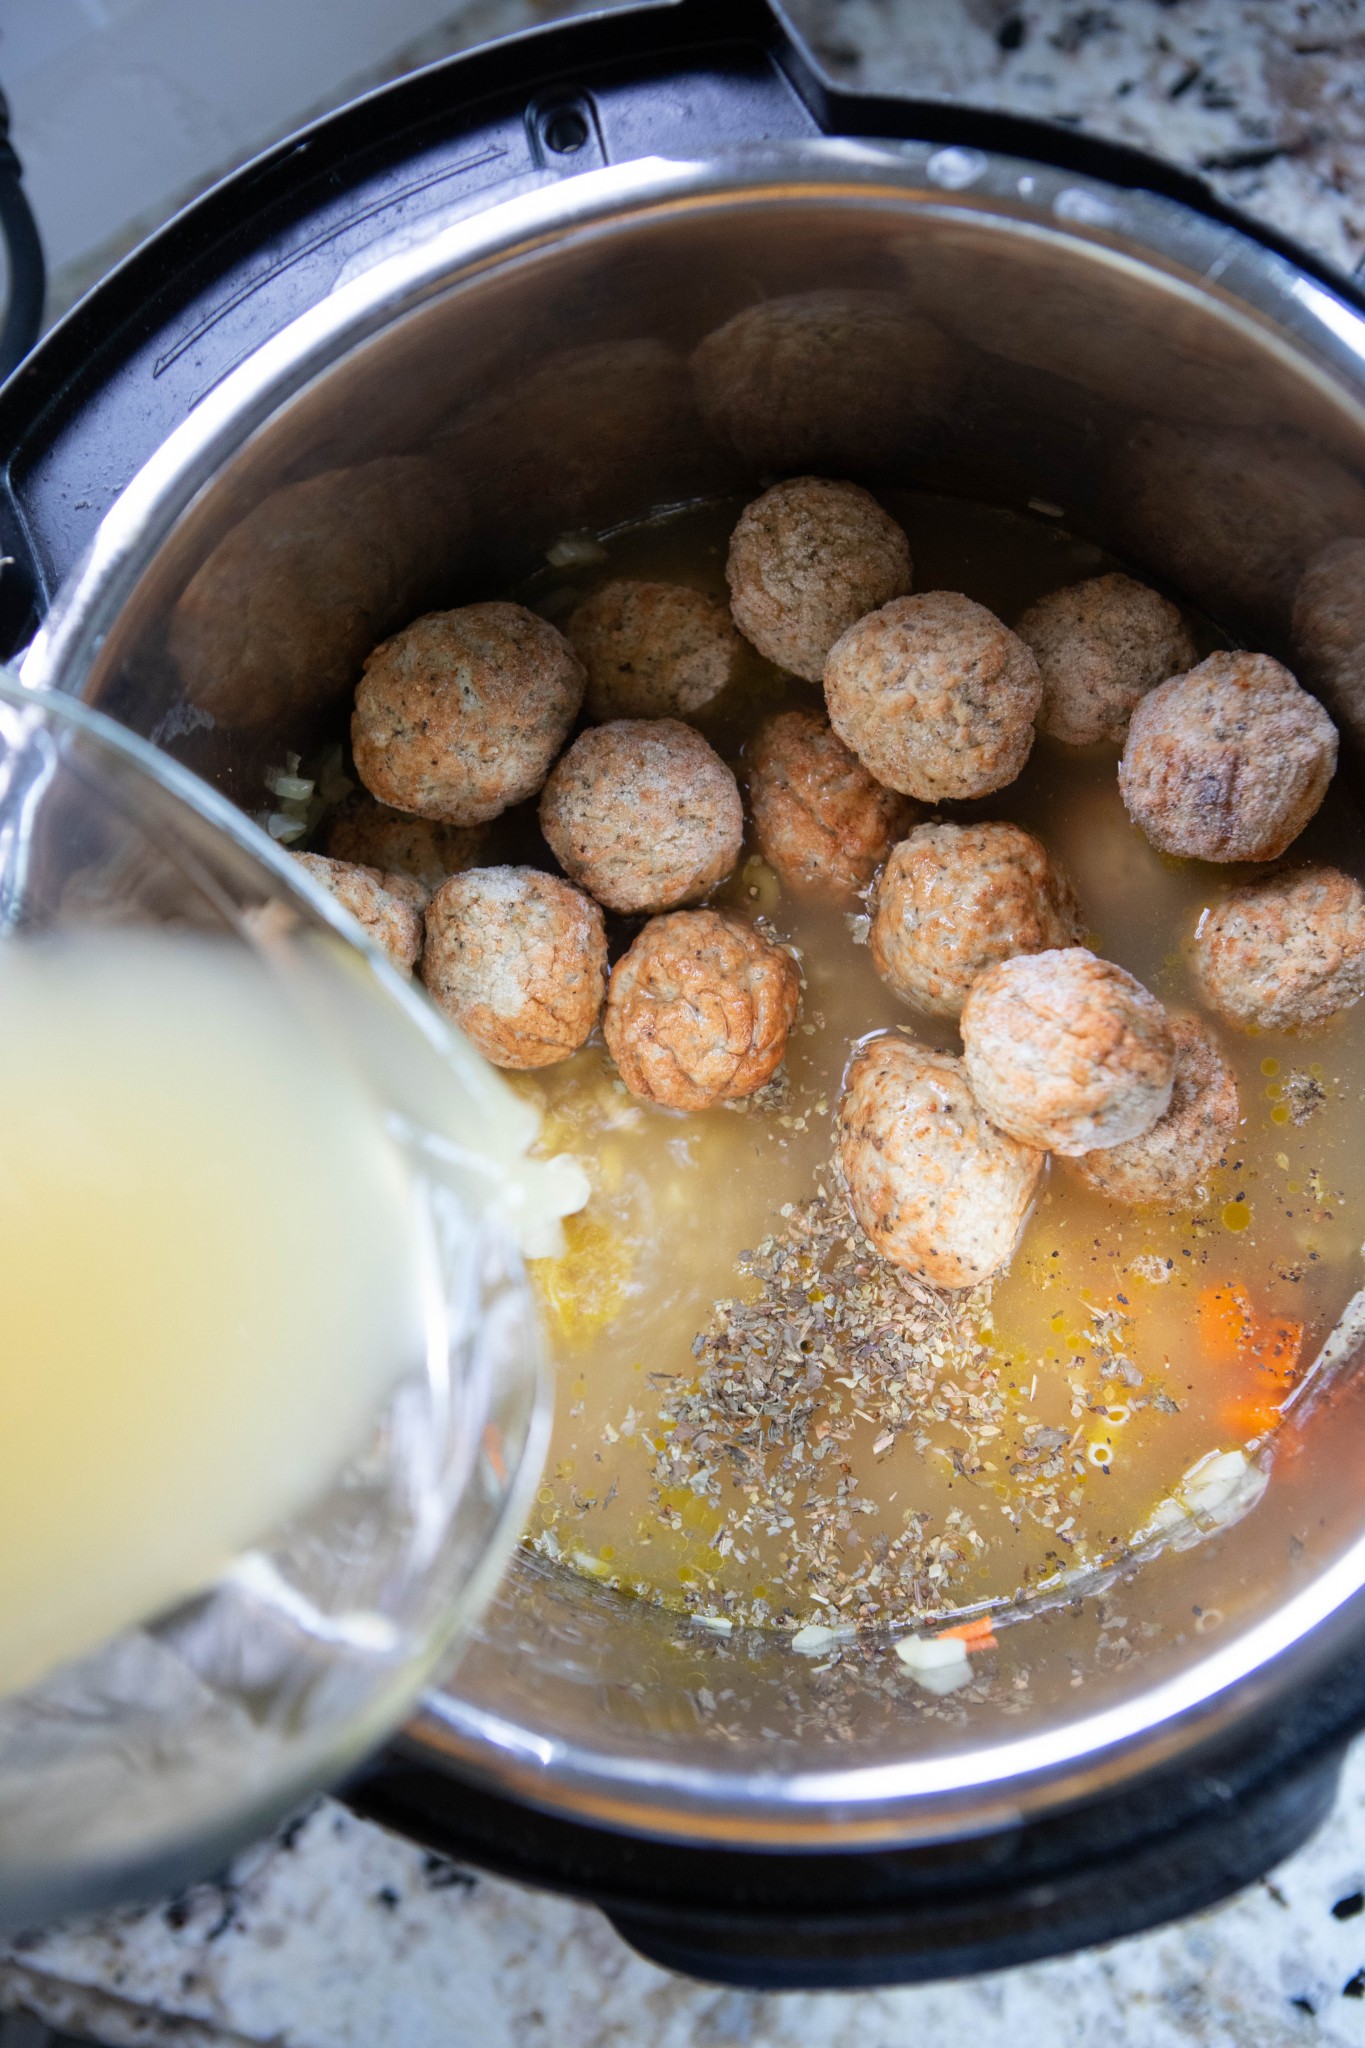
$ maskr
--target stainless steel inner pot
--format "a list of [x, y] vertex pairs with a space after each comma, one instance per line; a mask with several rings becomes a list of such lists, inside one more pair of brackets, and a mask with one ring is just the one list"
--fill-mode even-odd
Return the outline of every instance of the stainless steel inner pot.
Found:
[[[1281, 255], [1172, 201], [969, 148], [817, 142], [736, 149], [705, 165], [649, 159], [530, 190], [375, 259], [214, 387], [116, 503], [26, 659], [25, 680], [80, 693], [156, 740], [253, 811], [263, 806], [265, 770], [337, 728], [367, 645], [427, 605], [497, 593], [566, 531], [600, 530], [668, 505], [803, 470], [955, 493], [1057, 517], [1184, 593], [1234, 635], [1284, 658], [1329, 701], [1347, 735], [1345, 774], [1365, 733], [1365, 320]], [[991, 1696], [964, 1704], [923, 1694], [884, 1647], [828, 1670], [763, 1634], [719, 1634], [523, 1558], [478, 1638], [408, 1731], [424, 1755], [555, 1812], [668, 1839], [799, 1848], [942, 1840], [987, 1830], [1127, 1782], [1283, 1696], [1365, 1629], [1362, 1389], [1342, 1372], [1289, 1432], [1260, 1503], [1233, 1528], [1061, 1603], [1003, 1634]], [[745, 308], [766, 308], [747, 343], [694, 379], [696, 345]], [[1198, 1609], [1224, 1618], [1201, 1634]]]

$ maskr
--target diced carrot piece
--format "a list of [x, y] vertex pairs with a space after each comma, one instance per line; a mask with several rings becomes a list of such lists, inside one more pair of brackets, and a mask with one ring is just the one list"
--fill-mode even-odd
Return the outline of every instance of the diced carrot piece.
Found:
[[1296, 1378], [1304, 1340], [1304, 1325], [1294, 1320], [1274, 1316], [1258, 1317], [1247, 1290], [1238, 1282], [1202, 1290], [1198, 1306], [1198, 1330], [1203, 1353], [1215, 1364], [1239, 1369], [1245, 1380], [1220, 1407], [1220, 1420], [1246, 1440], [1264, 1436], [1279, 1420], [1283, 1401]]
[[1291, 1383], [1299, 1367], [1304, 1337], [1303, 1323], [1286, 1319], [1276, 1319], [1262, 1323], [1259, 1327], [1257, 1342], [1258, 1363], [1285, 1383]]
[[1197, 1325], [1201, 1347], [1208, 1358], [1216, 1364], [1233, 1365], [1242, 1362], [1251, 1340], [1255, 1322], [1254, 1312], [1247, 1292], [1239, 1283], [1201, 1289], [1197, 1310]]
[[968, 1651], [993, 1649], [999, 1646], [988, 1617], [981, 1617], [937, 1632], [937, 1639], [961, 1638]]
[[1248, 1442], [1267, 1433], [1279, 1421], [1281, 1413], [1280, 1400], [1250, 1394], [1219, 1405], [1219, 1419], [1235, 1434]]
[[1283, 1317], [1258, 1317], [1246, 1289], [1238, 1283], [1201, 1290], [1197, 1313], [1198, 1333], [1205, 1355], [1215, 1364], [1259, 1367], [1284, 1384], [1292, 1382], [1302, 1349], [1304, 1330], [1302, 1323]]

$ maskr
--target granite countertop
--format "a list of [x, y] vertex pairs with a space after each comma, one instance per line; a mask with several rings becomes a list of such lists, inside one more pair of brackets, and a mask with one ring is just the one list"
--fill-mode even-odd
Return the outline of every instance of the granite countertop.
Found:
[[[1114, 2048], [1281, 2048], [1282, 2043], [1365, 2044], [1365, 1747], [1349, 1760], [1337, 1809], [1317, 1839], [1270, 1878], [1214, 1912], [1108, 1949], [960, 1984], [842, 1995], [752, 1995], [706, 1988], [669, 1976], [634, 1956], [594, 1911], [461, 1872], [324, 1801], [215, 1884], [153, 1909], [116, 1914], [0, 1948], [0, 2013], [28, 2013], [110, 2043], [222, 2048], [248, 2042], [291, 2048], [714, 2048], [954, 2048], [967, 2041], [1058, 2048], [1099, 2038]], [[1202, 172], [1223, 195], [1350, 271], [1365, 265], [1365, 9], [1359, 0], [1114, 0], [1110, 6], [1042, 0], [787, 0], [790, 13], [829, 73], [850, 84], [949, 96], [1060, 119], [1163, 153]], [[424, 59], [577, 7], [480, 0], [413, 54]]]

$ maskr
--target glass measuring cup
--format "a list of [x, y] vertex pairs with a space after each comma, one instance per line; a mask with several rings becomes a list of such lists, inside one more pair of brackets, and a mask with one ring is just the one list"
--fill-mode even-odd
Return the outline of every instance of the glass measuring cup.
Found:
[[211, 1584], [16, 1692], [0, 1693], [0, 1927], [22, 1926], [200, 1876], [320, 1785], [339, 1776], [402, 1718], [434, 1666], [477, 1614], [515, 1538], [545, 1452], [549, 1389], [521, 1259], [576, 1201], [572, 1168], [527, 1158], [537, 1120], [301, 872], [227, 801], [152, 748], [79, 703], [26, 690], [0, 674], [0, 949], [98, 931], [110, 938], [170, 930], [246, 954], [271, 994], [357, 1082], [403, 1162], [422, 1257], [421, 1343], [393, 1369], [362, 1446], [303, 1509], [257, 1537]]

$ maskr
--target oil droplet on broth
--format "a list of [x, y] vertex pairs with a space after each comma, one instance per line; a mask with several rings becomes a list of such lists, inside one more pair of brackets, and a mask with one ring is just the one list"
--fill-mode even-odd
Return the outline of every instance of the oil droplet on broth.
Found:
[[[740, 1253], [792, 1230], [830, 1153], [834, 1112], [850, 1045], [875, 1030], [901, 1027], [926, 1043], [958, 1050], [954, 1025], [914, 1013], [883, 985], [849, 926], [861, 906], [793, 896], [748, 847], [720, 899], [798, 949], [807, 983], [781, 1086], [755, 1101], [685, 1117], [634, 1101], [614, 1079], [599, 1044], [523, 1083], [547, 1112], [547, 1141], [584, 1159], [594, 1192], [560, 1259], [537, 1270], [562, 1385], [553, 1455], [531, 1539], [552, 1556], [592, 1558], [589, 1575], [662, 1603], [752, 1620], [902, 1619], [1012, 1595], [1123, 1546], [1198, 1457], [1264, 1433], [1266, 1407], [1242, 1400], [1238, 1367], [1207, 1355], [1197, 1339], [1199, 1305], [1212, 1287], [1240, 1286], [1259, 1312], [1292, 1318], [1306, 1360], [1354, 1290], [1365, 1174], [1340, 1116], [1294, 1113], [1294, 1077], [1308, 1075], [1327, 1100], [1365, 1092], [1365, 1033], [1350, 1015], [1322, 1034], [1333, 1079], [1292, 1040], [1214, 1030], [1239, 1079], [1244, 1116], [1239, 1139], [1193, 1215], [1110, 1207], [1052, 1161], [1014, 1262], [934, 1362], [920, 1410], [891, 1429], [867, 1405], [865, 1388], [829, 1384], [814, 1398], [795, 1470], [836, 1474], [843, 1519], [829, 1569], [802, 1563], [803, 1524], [818, 1521], [816, 1481], [756, 1510], [743, 1456], [719, 1443], [708, 1462], [686, 1440], [702, 1345], [721, 1302], [756, 1303], [763, 1288], [736, 1266]], [[1040, 737], [1018, 783], [951, 816], [1012, 819], [1038, 834], [1073, 878], [1093, 941], [1177, 1008], [1198, 1009], [1184, 953], [1199, 912], [1242, 876], [1160, 857], [1127, 820], [1116, 788], [1116, 749], [1069, 750]], [[1080, 559], [1065, 533], [997, 510], [891, 493], [886, 500], [909, 531], [919, 587], [964, 589], [1011, 622], [1038, 594], [1119, 563]], [[612, 536], [595, 581], [624, 575], [679, 581], [724, 595], [722, 561], [739, 501], [664, 518]], [[819, 705], [819, 692], [759, 665], [695, 721], [736, 768], [756, 720], [782, 703]], [[1365, 873], [1362, 825], [1336, 788], [1301, 846], [1321, 835], [1335, 864]], [[913, 1523], [916, 1572], [901, 1586], [867, 1591], [879, 1557], [904, 1555]], [[802, 1315], [828, 1310], [819, 1275], [804, 1275]], [[1220, 638], [1195, 621], [1205, 650]]]

